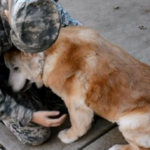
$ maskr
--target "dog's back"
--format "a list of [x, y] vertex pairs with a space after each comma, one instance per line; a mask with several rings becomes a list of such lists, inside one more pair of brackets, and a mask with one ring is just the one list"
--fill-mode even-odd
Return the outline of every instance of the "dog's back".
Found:
[[[63, 131], [59, 133], [59, 137], [63, 142], [68, 143], [74, 141], [79, 137], [85, 134], [92, 121], [93, 111], [105, 118], [113, 122], [117, 122], [120, 126], [120, 129], [127, 140], [132, 143], [132, 145], [113, 147], [113, 150], [127, 150], [136, 150], [134, 149], [143, 150], [150, 149], [150, 128], [148, 128], [150, 121], [150, 67], [134, 58], [119, 47], [112, 44], [100, 37], [98, 33], [90, 29], [82, 27], [69, 27], [62, 30], [58, 39], [52, 48], [51, 48], [46, 52], [47, 56], [46, 63], [44, 71], [45, 71], [43, 80], [46, 85], [52, 88], [55, 93], [62, 97], [68, 107], [72, 123], [72, 127], [67, 132]], [[53, 66], [49, 69], [47, 68], [51, 65]]]
[[[69, 130], [65, 130], [59, 133], [59, 137], [63, 142], [68, 143], [75, 141], [81, 136], [85, 134], [90, 127], [93, 117], [94, 112], [107, 119], [113, 122], [117, 122], [120, 126], [120, 129], [125, 137], [131, 145], [125, 146], [113, 147], [112, 150], [148, 150], [150, 147], [150, 126], [149, 128], [150, 120], [150, 67], [147, 65], [137, 60], [127, 53], [123, 51], [120, 47], [116, 46], [101, 38], [99, 34], [91, 29], [83, 27], [69, 27], [61, 29], [58, 39], [52, 47], [44, 52], [45, 56], [34, 60], [31, 56], [33, 64], [27, 65], [29, 70], [37, 72], [38, 78], [33, 77], [35, 82], [42, 79], [43, 83], [50, 88], [65, 101], [65, 103], [68, 108], [72, 126]], [[44, 69], [42, 69], [38, 66], [43, 66], [44, 63]], [[45, 62], [40, 63], [44, 58]], [[41, 69], [43, 72], [41, 77]]]
[[[52, 66], [51, 74], [44, 76], [45, 84], [51, 87], [57, 94], [62, 93], [61, 90], [65, 91], [67, 95], [72, 95], [75, 91], [75, 86], [79, 80], [81, 84], [82, 83], [85, 90], [86, 96], [86, 104], [94, 109], [97, 113], [110, 120], [115, 120], [119, 116], [130, 111], [140, 111], [147, 106], [150, 102], [150, 67], [147, 65], [140, 62], [124, 51], [119, 47], [110, 43], [102, 38], [100, 36], [97, 32], [92, 30], [88, 28], [80, 27], [68, 27], [61, 30], [59, 38], [53, 46], [46, 53], [48, 57], [46, 65], [48, 66]], [[46, 67], [45, 71], [47, 72], [47, 67]], [[53, 62], [49, 61], [52, 60]]]

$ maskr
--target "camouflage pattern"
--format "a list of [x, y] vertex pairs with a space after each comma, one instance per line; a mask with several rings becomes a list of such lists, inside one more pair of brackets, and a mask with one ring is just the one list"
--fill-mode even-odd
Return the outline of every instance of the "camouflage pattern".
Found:
[[45, 127], [40, 126], [29, 122], [32, 118], [32, 114], [34, 111], [43, 110], [45, 109], [43, 105], [39, 102], [37, 96], [36, 98], [36, 94], [32, 94], [31, 90], [26, 92], [27, 93], [22, 93], [16, 94], [12, 93], [7, 84], [8, 70], [5, 65], [4, 62], [2, 55], [0, 58], [0, 70], [4, 71], [0, 71], [0, 89], [1, 87], [0, 94], [0, 120], [3, 120], [3, 122], [16, 136], [23, 144], [28, 144], [37, 145], [42, 143], [47, 140], [50, 136], [50, 129]]
[[[34, 111], [30, 109], [26, 107], [26, 109], [24, 106], [20, 105], [16, 102], [16, 98], [17, 97], [13, 97], [11, 90], [10, 91], [8, 84], [7, 86], [7, 81], [8, 71], [5, 66], [4, 63], [3, 57], [1, 55], [0, 60], [0, 92], [0, 120], [8, 119], [12, 118], [16, 119], [16, 121], [20, 122], [23, 126], [27, 125], [30, 121], [32, 117], [33, 112]], [[17, 95], [19, 99], [19, 97], [21, 95]], [[13, 99], [15, 98], [15, 100]]]
[[[32, 87], [31, 89], [24, 93], [15, 94], [11, 92], [8, 85], [7, 84], [8, 74], [9, 74], [8, 70], [5, 65], [4, 62], [3, 58], [1, 54], [8, 50], [10, 50], [13, 46], [11, 37], [13, 37], [14, 30], [10, 32], [11, 29], [8, 22], [7, 18], [4, 13], [4, 9], [8, 9], [7, 0], [0, 0], [0, 120], [3, 120], [4, 124], [13, 132], [22, 143], [26, 144], [26, 143], [34, 145], [37, 145], [42, 143], [48, 139], [50, 135], [50, 129], [45, 127], [42, 127], [32, 123], [31, 125], [30, 121], [31, 119], [34, 111], [43, 110], [58, 110], [61, 112], [60, 115], [68, 112], [62, 100], [53, 93], [48, 89], [44, 87], [43, 88], [39, 90], [33, 86]], [[61, 24], [61, 26], [76, 25], [81, 25], [81, 23], [76, 20], [71, 18], [69, 14], [58, 4], [55, 2], [51, 0], [50, 4], [54, 3], [50, 7], [52, 6], [57, 7], [58, 12]], [[16, 42], [19, 43], [22, 48], [22, 50], [26, 50], [26, 47], [31, 46], [29, 45], [33, 43], [29, 43], [24, 38], [29, 35], [24, 36], [21, 36], [20, 41], [18, 38]], [[29, 32], [32, 38], [33, 38], [34, 32]], [[25, 41], [27, 43], [25, 45], [22, 45], [21, 41]], [[18, 24], [17, 20], [12, 24]], [[38, 52], [38, 45], [36, 50], [33, 52]], [[54, 19], [53, 23], [59, 19]], [[42, 39], [44, 38], [46, 34], [43, 34], [43, 38], [41, 37]], [[39, 44], [41, 41], [35, 40]], [[23, 31], [27, 30], [29, 31], [29, 25], [28, 28]], [[17, 32], [17, 30], [14, 31]], [[54, 24], [53, 27], [55, 26]], [[9, 34], [12, 33], [11, 35]], [[29, 51], [32, 52], [34, 51]]]
[[41, 110], [58, 110], [60, 111], [60, 115], [68, 113], [67, 112], [67, 110], [62, 100], [57, 96], [49, 89], [44, 87], [40, 90], [38, 89], [34, 86], [32, 86], [30, 90], [29, 90], [24, 93], [18, 93], [16, 94], [12, 92], [7, 84], [8, 72], [8, 70], [5, 65], [3, 57], [1, 55], [0, 60], [0, 70], [4, 70], [0, 72], [0, 85], [1, 91], [6, 91], [2, 93], [0, 93], [0, 120], [3, 120], [3, 122], [17, 137], [23, 144], [27, 144], [38, 145], [46, 141], [50, 136], [50, 128], [43, 127], [33, 123], [29, 123], [30, 120], [33, 112]]
[[35, 53], [36, 52], [40, 52], [49, 48], [56, 40], [59, 34], [59, 32], [61, 24], [59, 14], [56, 6], [53, 1], [43, 0], [29, 0], [31, 1], [23, 0], [19, 1], [12, 0], [13, 3], [11, 4], [10, 15], [11, 29], [12, 27], [11, 34], [11, 39], [14, 45], [19, 49], [27, 52], [31, 52]]
[[1, 54], [1, 53], [6, 51], [10, 49], [12, 47], [12, 43], [10, 37], [10, 28], [7, 18], [4, 13], [4, 10], [7, 9], [8, 9], [7, 4], [7, 0], [0, 0], [0, 56]]
[[20, 126], [19, 122], [15, 122], [17, 121], [13, 119], [8, 119], [10, 120], [3, 120], [4, 123], [16, 136], [23, 144], [30, 144], [36, 146], [34, 145], [39, 145], [43, 143], [50, 138], [51, 132], [50, 128], [43, 127], [38, 125], [29, 123], [29, 125], [25, 127]]
[[81, 25], [81, 23], [75, 19], [72, 18], [68, 13], [68, 12], [63, 9], [59, 4], [52, 0], [29, 0], [31, 1], [23, 0], [19, 1], [13, 0], [12, 1], [10, 12], [11, 19], [9, 20], [11, 23], [11, 31], [10, 33], [10, 28], [8, 22], [8, 21], [4, 13], [4, 10], [9, 8], [8, 7], [7, 0], [1, 0], [0, 3], [1, 9], [0, 9], [2, 24], [3, 27], [0, 28], [0, 30], [4, 31], [5, 29], [5, 33], [7, 36], [5, 38], [5, 44], [7, 43], [8, 47], [5, 47], [5, 49], [9, 49], [9, 48], [12, 44], [12, 43], [19, 49], [28, 52], [40, 52], [47, 49], [48, 48], [55, 42], [59, 34], [60, 26], [64, 27], [72, 25]]
[[82, 24], [77, 20], [71, 17], [67, 11], [63, 9], [61, 5], [55, 2], [57, 8], [60, 14], [61, 24], [62, 27], [71, 26], [82, 26]]

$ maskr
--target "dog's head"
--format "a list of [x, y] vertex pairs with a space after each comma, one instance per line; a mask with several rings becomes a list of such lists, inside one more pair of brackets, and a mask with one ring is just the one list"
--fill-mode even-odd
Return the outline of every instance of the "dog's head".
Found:
[[44, 65], [44, 55], [43, 53], [39, 53], [35, 54], [25, 53], [21, 51], [17, 50], [12, 50], [12, 51], [5, 53], [4, 56], [6, 66], [8, 67], [10, 71], [9, 78], [9, 84], [14, 92], [24, 91], [28, 89], [33, 84], [31, 83], [35, 83], [39, 89], [43, 85], [42, 78], [42, 73]]

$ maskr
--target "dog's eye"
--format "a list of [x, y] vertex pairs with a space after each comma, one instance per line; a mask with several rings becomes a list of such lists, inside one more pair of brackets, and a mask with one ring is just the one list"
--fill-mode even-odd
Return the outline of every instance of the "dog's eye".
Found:
[[16, 71], [20, 68], [16, 67], [12, 69], [16, 70], [14, 71]]

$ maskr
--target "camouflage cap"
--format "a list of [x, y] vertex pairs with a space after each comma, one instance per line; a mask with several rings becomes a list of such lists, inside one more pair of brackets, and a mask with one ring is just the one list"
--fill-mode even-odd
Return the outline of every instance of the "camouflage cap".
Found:
[[56, 6], [53, 0], [10, 0], [11, 2], [9, 9], [10, 15], [10, 22], [12, 30], [11, 31], [11, 39], [14, 45], [19, 49], [24, 51], [33, 53], [36, 52], [40, 52], [49, 48], [56, 40], [59, 34], [59, 31], [61, 26], [60, 17]]

